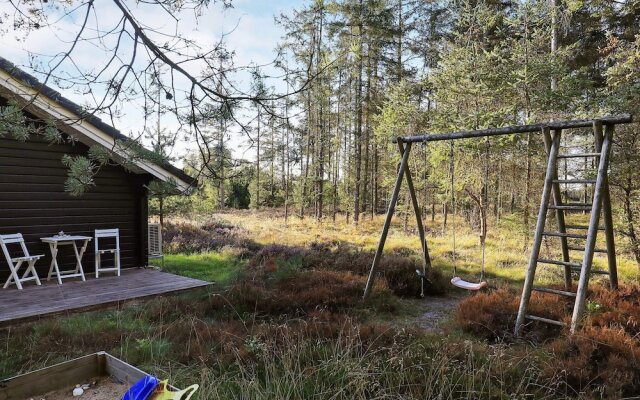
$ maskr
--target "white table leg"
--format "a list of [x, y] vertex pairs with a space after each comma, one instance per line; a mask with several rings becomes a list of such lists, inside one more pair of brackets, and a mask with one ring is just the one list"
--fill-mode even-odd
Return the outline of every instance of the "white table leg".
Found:
[[54, 268], [54, 263], [55, 257], [53, 243], [48, 243], [49, 245], [49, 247], [52, 258], [50, 265], [50, 269], [49, 269], [47, 277], [47, 281], [50, 281]]
[[51, 275], [55, 272], [58, 282], [59, 285], [62, 285], [62, 281], [58, 263], [57, 264], [58, 244], [59, 243], [55, 242], [53, 243], [49, 243], [50, 249], [52, 255], [52, 259], [49, 272], [47, 279], [49, 281], [51, 277]]
[[86, 249], [88, 241], [85, 241], [80, 251], [79, 252], [75, 241], [73, 241], [73, 245], [74, 251], [77, 261], [75, 273], [78, 274], [79, 272], [83, 281], [86, 281], [81, 262], [82, 257]]

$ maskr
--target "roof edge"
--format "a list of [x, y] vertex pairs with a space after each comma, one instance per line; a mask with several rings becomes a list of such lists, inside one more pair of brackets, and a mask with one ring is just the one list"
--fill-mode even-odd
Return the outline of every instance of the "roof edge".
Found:
[[[57, 91], [41, 82], [37, 78], [21, 69], [6, 59], [0, 56], [0, 70], [28, 89], [22, 93], [18, 93], [10, 88], [7, 89], [51, 116], [52, 110], [34, 100], [44, 98], [73, 114], [79, 122], [75, 124], [66, 124], [82, 135], [86, 135], [85, 129], [77, 129], [80, 127], [89, 128], [81, 122], [86, 122], [112, 139], [114, 144], [118, 141], [130, 142], [136, 140], [127, 136], [95, 115], [88, 113], [81, 106], [65, 97]], [[167, 162], [159, 162], [147, 161], [143, 164], [152, 164], [162, 169], [175, 178], [181, 191], [185, 192], [198, 185], [197, 180], [186, 173], [181, 169]], [[138, 165], [155, 177], [164, 181], [170, 180], [163, 174], [155, 173], [142, 165]], [[113, 146], [109, 146], [101, 140], [95, 140], [96, 143], [113, 151]], [[56, 120], [61, 120], [60, 116], [52, 115]], [[136, 164], [143, 163], [136, 160]]]

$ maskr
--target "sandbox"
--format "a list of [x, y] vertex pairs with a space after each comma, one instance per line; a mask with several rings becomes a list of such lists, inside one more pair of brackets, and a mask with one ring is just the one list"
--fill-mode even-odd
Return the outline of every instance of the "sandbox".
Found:
[[[27, 400], [31, 399], [62, 400], [72, 399], [87, 400], [111, 400], [121, 398], [130, 386], [148, 374], [135, 367], [104, 352], [93, 354], [0, 381], [0, 400]], [[72, 392], [76, 385], [87, 385], [82, 396], [73, 397]]]

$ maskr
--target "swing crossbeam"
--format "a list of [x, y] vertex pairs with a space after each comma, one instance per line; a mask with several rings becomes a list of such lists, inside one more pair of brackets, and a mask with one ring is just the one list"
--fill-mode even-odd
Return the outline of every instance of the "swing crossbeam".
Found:
[[485, 129], [465, 131], [460, 131], [438, 134], [428, 134], [407, 136], [394, 139], [393, 142], [414, 143], [421, 143], [437, 141], [442, 141], [472, 138], [476, 138], [505, 135], [532, 133], [540, 133], [545, 129], [554, 130], [565, 129], [588, 128], [592, 127], [595, 121], [599, 121], [606, 125], [626, 124], [632, 122], [632, 116], [629, 114], [618, 114], [620, 115], [608, 116], [596, 119], [569, 120], [544, 123]]

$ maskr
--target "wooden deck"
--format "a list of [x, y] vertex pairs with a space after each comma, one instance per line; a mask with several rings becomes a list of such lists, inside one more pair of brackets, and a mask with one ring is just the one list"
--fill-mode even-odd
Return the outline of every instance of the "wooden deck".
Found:
[[58, 285], [53, 279], [47, 283], [45, 278], [41, 287], [32, 283], [26, 284], [23, 290], [19, 291], [13, 287], [4, 290], [0, 288], [0, 325], [5, 325], [49, 315], [103, 307], [134, 299], [171, 293], [189, 289], [211, 285], [211, 283], [186, 277], [179, 276], [151, 269], [123, 269], [121, 277], [105, 275], [96, 280], [92, 274], [87, 274], [87, 281], [75, 280], [65, 280], [62, 285]]

